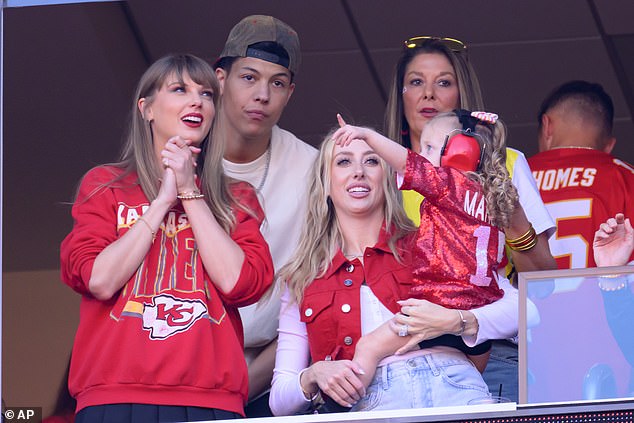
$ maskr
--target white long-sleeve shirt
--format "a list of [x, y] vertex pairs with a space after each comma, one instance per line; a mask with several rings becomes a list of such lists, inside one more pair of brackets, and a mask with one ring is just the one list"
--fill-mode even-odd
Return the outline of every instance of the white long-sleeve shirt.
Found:
[[[274, 415], [290, 415], [307, 411], [310, 405], [310, 400], [306, 399], [302, 391], [299, 380], [300, 372], [309, 366], [311, 360], [306, 325], [300, 320], [299, 307], [297, 303], [290, 304], [290, 295], [287, 290], [282, 296], [278, 331], [279, 335], [274, 373], [270, 395], [269, 404]], [[515, 335], [518, 327], [518, 293], [505, 278], [499, 278], [499, 287], [504, 290], [504, 296], [497, 301], [477, 309], [470, 310], [475, 316], [478, 321], [479, 329], [476, 336], [462, 336], [465, 343], [470, 346], [474, 346], [491, 339], [505, 339]], [[362, 323], [362, 327], [367, 326]]]

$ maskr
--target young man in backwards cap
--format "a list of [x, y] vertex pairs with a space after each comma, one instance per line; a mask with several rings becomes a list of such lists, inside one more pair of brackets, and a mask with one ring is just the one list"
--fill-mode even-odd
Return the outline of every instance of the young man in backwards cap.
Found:
[[[272, 16], [254, 15], [243, 19], [231, 30], [223, 50], [214, 66], [221, 86], [222, 104], [217, 113], [218, 124], [214, 133], [216, 142], [225, 142], [224, 168], [227, 175], [250, 183], [255, 187], [266, 215], [262, 231], [271, 251], [276, 271], [287, 261], [297, 245], [305, 211], [308, 173], [317, 156], [316, 149], [300, 140], [291, 133], [280, 128], [277, 124], [295, 88], [294, 80], [301, 61], [300, 45], [297, 34], [290, 26]], [[274, 367], [282, 281], [276, 280], [271, 296], [265, 296], [258, 304], [241, 309], [245, 340], [245, 355], [249, 368], [249, 403], [245, 409], [247, 417], [272, 416], [268, 404], [268, 395]]]

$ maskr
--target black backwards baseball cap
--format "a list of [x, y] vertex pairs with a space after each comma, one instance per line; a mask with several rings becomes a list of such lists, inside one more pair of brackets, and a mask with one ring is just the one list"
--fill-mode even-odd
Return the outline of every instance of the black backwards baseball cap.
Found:
[[[242, 19], [239, 23], [234, 26], [230, 32], [223, 50], [216, 63], [227, 57], [252, 57], [280, 65], [290, 70], [293, 75], [297, 73], [301, 60], [300, 45], [297, 33], [290, 26], [276, 18], [265, 15], [252, 15]], [[270, 49], [259, 48], [258, 43], [275, 43], [283, 49], [286, 55], [276, 53]]]

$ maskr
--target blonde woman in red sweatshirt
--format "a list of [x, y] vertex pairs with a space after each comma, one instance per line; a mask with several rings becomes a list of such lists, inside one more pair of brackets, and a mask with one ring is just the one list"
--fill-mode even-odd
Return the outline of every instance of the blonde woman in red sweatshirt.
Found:
[[221, 170], [222, 146], [211, 142], [210, 135], [220, 90], [214, 73], [207, 63], [191, 55], [170, 55], [156, 61], [141, 78], [135, 96], [127, 137], [120, 162], [92, 168], [83, 178], [72, 211], [74, 227], [61, 246], [62, 280], [82, 295], [80, 321], [73, 350], [69, 381], [70, 393], [78, 400], [76, 422], [107, 422], [198, 421], [241, 417], [247, 396], [247, 371], [242, 352], [242, 330], [237, 308], [255, 302], [269, 288], [274, 274], [268, 246], [258, 230], [264, 217], [252, 186], [227, 179]]

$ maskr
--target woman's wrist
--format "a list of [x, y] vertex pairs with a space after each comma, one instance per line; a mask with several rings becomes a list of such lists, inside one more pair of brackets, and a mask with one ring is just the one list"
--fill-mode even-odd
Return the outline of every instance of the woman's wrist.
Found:
[[538, 241], [537, 234], [531, 223], [528, 230], [520, 236], [516, 238], [512, 239], [507, 237], [506, 241], [506, 245], [512, 250], [521, 252], [528, 251], [535, 247]]
[[178, 193], [195, 192], [199, 192], [199, 188], [194, 184], [186, 184], [183, 186], [177, 186], [177, 189]]
[[462, 311], [457, 309], [458, 316], [459, 320], [460, 328], [458, 332], [456, 332], [456, 335], [461, 336], [465, 333], [467, 322]]
[[[163, 197], [159, 195], [150, 203], [150, 207], [148, 210], [144, 211], [144, 215], [154, 214], [154, 212], [161, 215], [161, 220], [167, 213], [171, 207], [174, 201]], [[152, 212], [149, 211], [152, 210]]]
[[202, 194], [198, 186], [193, 181], [189, 181], [181, 186], [177, 184], [177, 198], [180, 200], [189, 200], [200, 199], [204, 198], [204, 194]]
[[537, 237], [538, 235], [532, 224], [528, 219], [522, 207], [518, 202], [515, 210], [509, 222], [509, 227], [504, 228], [504, 232], [506, 240], [506, 245], [510, 248], [515, 251], [523, 252], [528, 251], [535, 247], [537, 243]]
[[613, 274], [615, 275], [603, 275], [599, 276], [599, 280], [598, 284], [599, 288], [603, 291], [618, 291], [622, 290], [626, 288], [628, 283], [627, 276], [625, 275]]
[[477, 319], [473, 313], [467, 310], [455, 310], [454, 313], [455, 329], [454, 333], [460, 336], [477, 336], [479, 325]]
[[204, 198], [204, 194], [201, 193], [200, 190], [196, 189], [195, 190], [185, 191], [181, 191], [177, 194], [177, 198], [180, 200], [195, 200]]
[[299, 376], [299, 384], [302, 391], [306, 400], [311, 401], [315, 400], [319, 393], [319, 388], [317, 384], [310, 379], [310, 373], [312, 369], [311, 366], [300, 371]]

